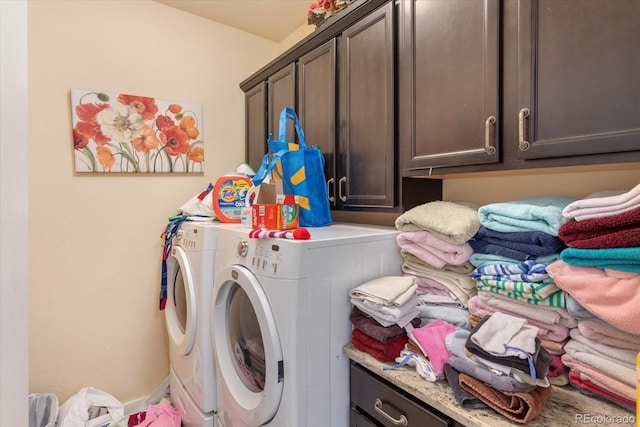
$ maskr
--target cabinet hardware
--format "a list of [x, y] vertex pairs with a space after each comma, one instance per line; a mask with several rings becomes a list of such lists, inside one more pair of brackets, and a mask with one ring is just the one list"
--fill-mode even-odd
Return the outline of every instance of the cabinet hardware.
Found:
[[375, 411], [382, 415], [386, 419], [395, 425], [406, 426], [408, 425], [408, 421], [405, 415], [400, 415], [399, 419], [394, 418], [388, 414], [382, 409], [383, 404], [382, 399], [376, 398], [374, 405]]
[[[335, 180], [334, 178], [329, 178], [331, 179], [327, 180], [327, 189], [328, 199], [330, 202], [334, 202], [335, 200], [335, 198], [331, 193], [330, 189]], [[335, 195], [335, 190], [334, 193]]]
[[344, 177], [340, 178], [339, 183], [338, 190], [339, 188], [339, 197], [341, 201], [346, 202], [347, 198], [343, 195], [342, 190], [342, 184], [345, 183], [346, 183], [346, 177], [342, 176]]
[[485, 125], [485, 149], [486, 153], [490, 156], [496, 154], [496, 148], [491, 143], [491, 128], [495, 125], [496, 121], [495, 116], [491, 116], [486, 119]]
[[529, 118], [530, 112], [528, 108], [522, 108], [519, 113], [519, 149], [522, 151], [526, 151], [530, 148], [530, 144], [525, 138], [525, 118]]

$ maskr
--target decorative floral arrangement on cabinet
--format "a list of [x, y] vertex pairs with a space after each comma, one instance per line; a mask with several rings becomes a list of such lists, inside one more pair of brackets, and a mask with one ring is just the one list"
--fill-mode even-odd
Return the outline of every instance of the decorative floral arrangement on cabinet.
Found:
[[309, 6], [307, 23], [310, 25], [314, 25], [318, 28], [327, 19], [350, 5], [354, 0], [319, 0], [316, 2], [312, 2]]

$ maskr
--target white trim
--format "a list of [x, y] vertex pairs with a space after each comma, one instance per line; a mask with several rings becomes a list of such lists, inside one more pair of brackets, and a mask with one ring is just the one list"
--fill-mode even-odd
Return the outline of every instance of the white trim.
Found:
[[28, 84], [27, 45], [27, 1], [0, 1], [0, 124], [0, 195], [0, 305], [0, 426], [28, 426], [28, 228]]

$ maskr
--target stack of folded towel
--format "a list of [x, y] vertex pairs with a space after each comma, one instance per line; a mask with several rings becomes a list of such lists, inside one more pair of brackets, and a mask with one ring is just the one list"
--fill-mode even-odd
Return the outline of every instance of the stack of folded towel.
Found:
[[[527, 324], [525, 320], [498, 312], [484, 317], [471, 331], [457, 330], [446, 337], [447, 348], [451, 354], [446, 371], [458, 376], [458, 384], [453, 383], [454, 391], [461, 404], [467, 404], [469, 394], [512, 421], [525, 424], [537, 417], [543, 409], [552, 389], [546, 375], [552, 362], [552, 357], [541, 345], [536, 327]], [[460, 393], [460, 389], [468, 394], [466, 396]], [[461, 401], [459, 396], [464, 396], [466, 401]]]
[[566, 293], [559, 288], [546, 270], [548, 265], [559, 259], [560, 252], [567, 247], [558, 236], [559, 229], [567, 220], [562, 213], [564, 208], [575, 199], [552, 196], [531, 198], [482, 206], [478, 210], [481, 228], [469, 243], [475, 251], [469, 260], [476, 268], [471, 275], [478, 289], [478, 295], [469, 301], [470, 323], [475, 326], [481, 317], [499, 312], [520, 318], [538, 329], [538, 338], [545, 349], [551, 354], [553, 359], [548, 375], [550, 381], [556, 385], [566, 385], [569, 381], [567, 371], [561, 360], [564, 345], [568, 339], [570, 328], [577, 326], [577, 322], [566, 310]]
[[386, 276], [369, 281], [358, 286], [349, 291], [350, 300], [353, 306], [351, 320], [353, 326], [351, 343], [359, 350], [367, 353], [382, 361], [393, 361], [400, 353], [408, 341], [407, 335], [404, 328], [408, 325], [420, 326], [419, 312], [416, 307], [418, 302], [416, 293], [417, 285], [415, 278], [408, 276]]
[[578, 321], [577, 328], [571, 331], [571, 338], [565, 346], [566, 353], [562, 357], [562, 362], [570, 368], [569, 377], [572, 385], [589, 395], [594, 395], [628, 408], [635, 407], [635, 354], [640, 351], [640, 258], [640, 184], [627, 192], [611, 191], [594, 193], [584, 199], [576, 201], [566, 206], [562, 214], [569, 220], [560, 227], [558, 235], [568, 247], [561, 252], [560, 259], [546, 268], [560, 289], [567, 293], [567, 309]]
[[443, 201], [435, 201], [420, 205], [404, 213], [395, 220], [396, 228], [400, 231], [397, 240], [404, 261], [402, 269], [405, 274], [416, 279], [418, 286], [418, 307], [423, 325], [440, 319], [458, 327], [469, 329], [467, 302], [476, 293], [475, 284], [469, 276], [474, 267], [468, 261], [473, 251], [468, 242], [471, 237], [476, 234], [480, 226], [476, 209], [466, 205]]
[[481, 226], [478, 232], [469, 242], [474, 251], [470, 261], [477, 269], [473, 272], [478, 290], [497, 293], [527, 304], [557, 307], [565, 307], [564, 295], [546, 273], [545, 266], [558, 259], [560, 253], [565, 247], [563, 242], [558, 237], [558, 230], [566, 220], [561, 211], [574, 199], [550, 196], [532, 198], [486, 205], [479, 208], [478, 213]]

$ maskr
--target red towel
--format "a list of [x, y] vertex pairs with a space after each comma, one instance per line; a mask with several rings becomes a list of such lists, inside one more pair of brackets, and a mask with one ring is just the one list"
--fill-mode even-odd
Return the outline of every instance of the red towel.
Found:
[[570, 383], [577, 388], [588, 392], [624, 406], [632, 408], [636, 406], [636, 403], [597, 385], [587, 379], [582, 377], [580, 373], [570, 370], [569, 375]]
[[352, 337], [351, 341], [354, 347], [359, 350], [367, 353], [379, 360], [384, 362], [389, 361], [394, 361], [396, 357], [398, 357], [408, 340], [407, 336], [400, 337], [387, 343], [386, 344], [372, 338], [358, 330], [354, 329], [352, 332]]
[[579, 221], [573, 219], [565, 223], [559, 228], [558, 235], [567, 245], [572, 248], [591, 249], [625, 247], [635, 247], [640, 246], [640, 206], [638, 208], [615, 215]]

